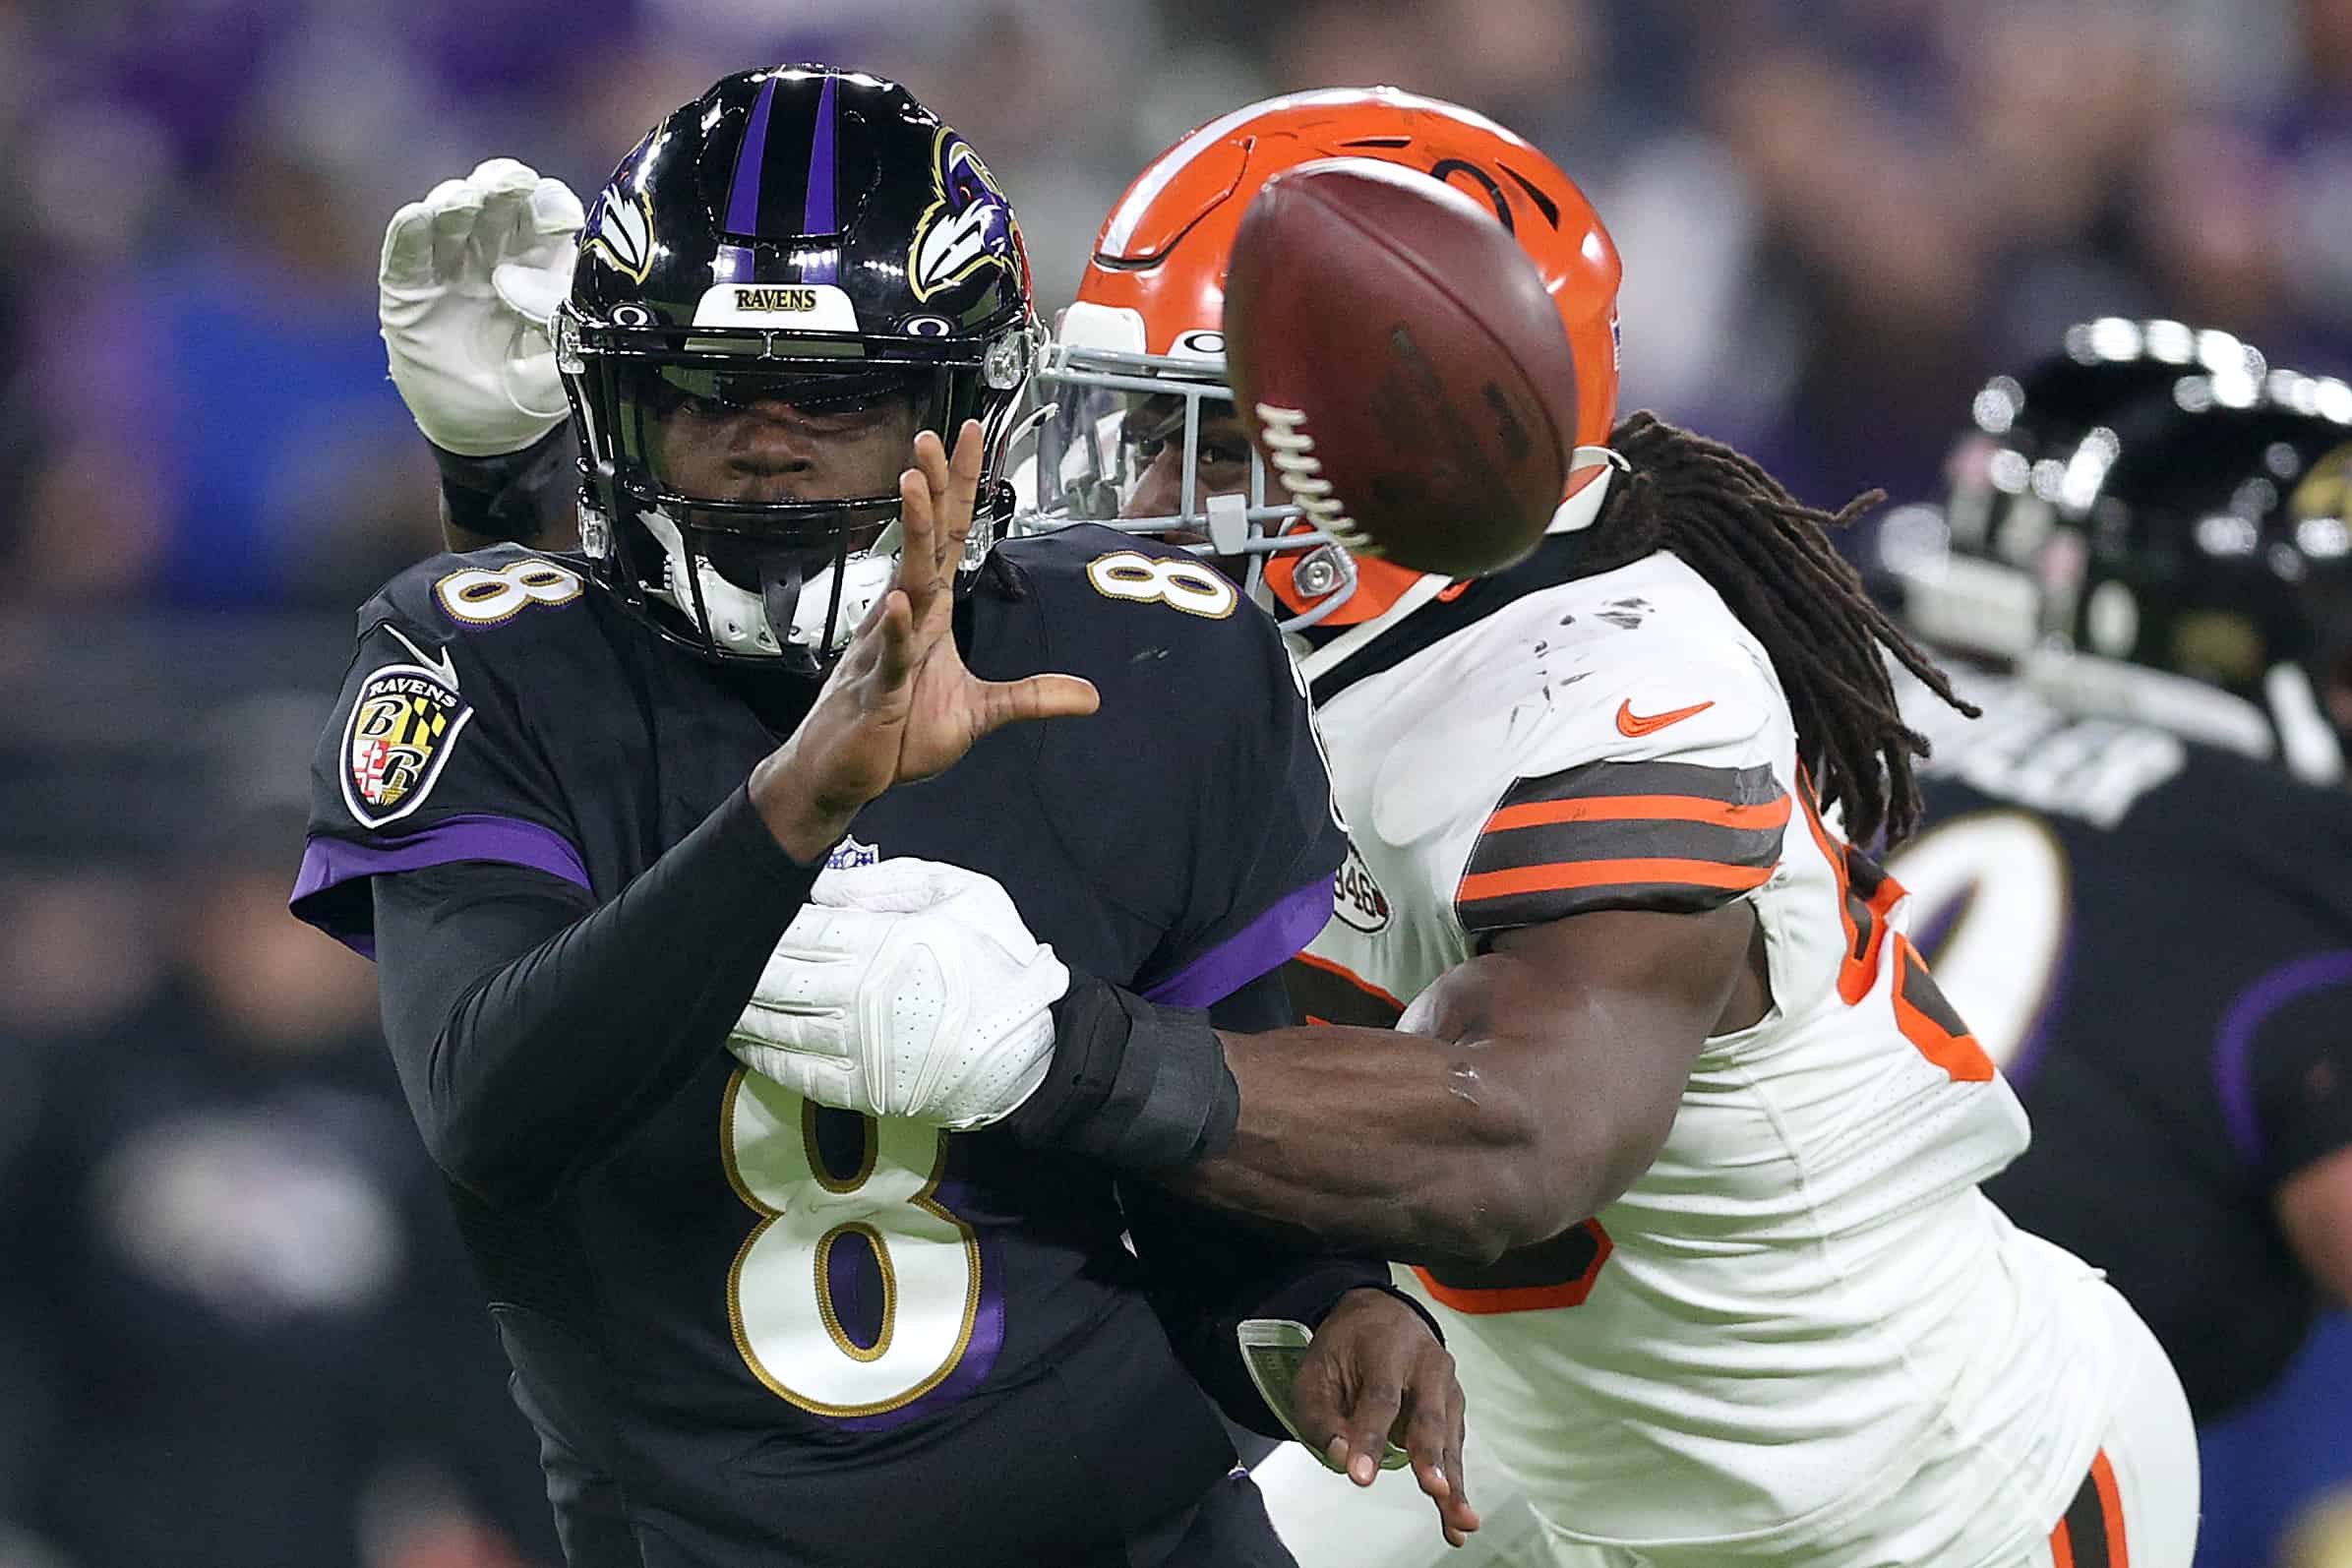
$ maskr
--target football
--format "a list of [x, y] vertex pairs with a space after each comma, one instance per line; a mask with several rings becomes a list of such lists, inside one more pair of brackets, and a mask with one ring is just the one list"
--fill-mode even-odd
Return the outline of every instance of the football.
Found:
[[1239, 413], [1276, 480], [1309, 516], [1356, 553], [1461, 579], [1499, 572], [1535, 549], [1562, 499], [1574, 448], [1577, 407], [1575, 367], [1564, 325], [1533, 264], [1494, 213], [1447, 183], [1397, 164], [1362, 158], [1326, 158], [1270, 178], [1245, 212], [1232, 249], [1224, 313], [1229, 374]]

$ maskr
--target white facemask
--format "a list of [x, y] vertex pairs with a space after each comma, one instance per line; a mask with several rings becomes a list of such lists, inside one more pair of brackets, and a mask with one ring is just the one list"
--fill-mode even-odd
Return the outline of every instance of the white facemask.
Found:
[[[660, 511], [647, 511], [640, 516], [665, 553], [663, 585], [648, 592], [691, 618], [695, 614], [694, 590], [686, 583], [690, 570], [694, 573], [714, 643], [729, 654], [771, 657], [781, 652], [760, 595], [736, 585], [717, 571], [705, 557], [690, 558], [680, 528]], [[834, 573], [830, 566], [808, 578], [802, 586], [784, 643], [823, 657], [841, 650], [875, 603], [888, 593], [894, 579], [901, 530], [894, 520], [869, 548], [851, 553], [843, 567], [841, 600], [827, 638], [826, 614], [832, 602]]]

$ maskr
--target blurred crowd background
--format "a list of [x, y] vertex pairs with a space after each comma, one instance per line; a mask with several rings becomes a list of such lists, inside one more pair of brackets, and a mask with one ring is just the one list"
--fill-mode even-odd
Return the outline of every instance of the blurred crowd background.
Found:
[[[554, 1561], [529, 1440], [373, 1028], [367, 967], [285, 917], [310, 745], [347, 655], [351, 609], [435, 540], [430, 463], [386, 375], [372, 306], [377, 245], [392, 208], [495, 152], [515, 155], [590, 194], [648, 123], [724, 72], [785, 58], [850, 63], [902, 79], [984, 152], [1022, 211], [1046, 314], [1066, 300], [1098, 220], [1140, 164], [1195, 122], [1273, 90], [1382, 81], [1469, 103], [1529, 134], [1591, 191], [1625, 252], [1625, 399], [1747, 447], [1808, 500], [1834, 505], [1867, 486], [1927, 500], [1977, 384], [2048, 351], [2070, 321], [2159, 314], [2234, 330], [2288, 366], [2352, 373], [2352, 0], [0, 0], [0, 1568], [485, 1568]], [[2352, 1517], [2328, 1484], [2352, 1478], [2352, 1331], [2335, 1322], [2295, 1388], [2209, 1440], [2206, 1551], [2215, 1568], [2352, 1563]]]

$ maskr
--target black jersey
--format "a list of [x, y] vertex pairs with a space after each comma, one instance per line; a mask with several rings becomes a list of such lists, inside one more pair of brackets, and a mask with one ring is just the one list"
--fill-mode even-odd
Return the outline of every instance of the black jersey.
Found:
[[2324, 1302], [2287, 1246], [2270, 1207], [2275, 1186], [2302, 1168], [2352, 1143], [2352, 797], [2298, 784], [2281, 768], [2133, 722], [2065, 716], [2010, 681], [1970, 676], [1962, 687], [1987, 712], [1972, 724], [1905, 702], [1937, 745], [1924, 779], [1930, 825], [1888, 868], [1916, 897], [1911, 925], [1948, 995], [2020, 1092], [2033, 1123], [2032, 1147], [1985, 1189], [2020, 1224], [2103, 1268], [2163, 1342], [2202, 1421], [2259, 1393], [2290, 1360]]
[[[679, 1085], [612, 1129], [544, 1195], [454, 1194], [529, 1410], [549, 1439], [614, 1479], [646, 1565], [1110, 1562], [1212, 1485], [1232, 1460], [1227, 1436], [1152, 1312], [1113, 1177], [1100, 1167], [1027, 1150], [996, 1133], [957, 1134], [808, 1107], [726, 1055], [719, 1027]], [[993, 874], [1065, 963], [1162, 999], [1203, 1006], [1282, 963], [1323, 924], [1345, 844], [1301, 696], [1271, 622], [1147, 542], [1081, 527], [997, 548], [958, 599], [957, 639], [974, 673], [997, 680], [1053, 669], [1091, 678], [1104, 698], [1099, 714], [1000, 730], [939, 777], [893, 790], [862, 812], [832, 864], [917, 855]], [[621, 612], [573, 559], [503, 547], [412, 569], [362, 611], [360, 648], [314, 768], [315, 815], [294, 908], [334, 935], [364, 945], [372, 936], [368, 878], [387, 873], [550, 875], [603, 906], [731, 798], [796, 720], [806, 690], [698, 661]], [[586, 1040], [582, 1055], [628, 1053], [632, 1042]]]

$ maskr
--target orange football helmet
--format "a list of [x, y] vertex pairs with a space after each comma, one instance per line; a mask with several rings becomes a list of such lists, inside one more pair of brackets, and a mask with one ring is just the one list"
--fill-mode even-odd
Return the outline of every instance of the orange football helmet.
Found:
[[[1619, 253], [1580, 188], [1531, 143], [1488, 119], [1453, 104], [1382, 87], [1306, 90], [1246, 105], [1194, 130], [1141, 172], [1105, 220], [1073, 304], [1061, 314], [1038, 379], [1056, 405], [1038, 430], [1036, 524], [1098, 520], [1135, 532], [1175, 535], [1228, 561], [1247, 560], [1247, 586], [1266, 585], [1293, 617], [1284, 626], [1356, 624], [1384, 612], [1418, 576], [1403, 567], [1352, 557], [1292, 506], [1271, 504], [1262, 463], [1228, 453], [1214, 460], [1227, 480], [1202, 484], [1203, 421], [1225, 413], [1233, 443], [1222, 331], [1224, 288], [1232, 243], [1250, 200], [1273, 174], [1322, 157], [1364, 156], [1408, 165], [1446, 181], [1491, 208], [1536, 264], [1560, 313], [1578, 367], [1578, 452], [1555, 529], [1589, 521], [1573, 500], [1603, 466], [1617, 400]], [[1142, 473], [1180, 431], [1184, 463], [1175, 510], [1134, 516]]]

